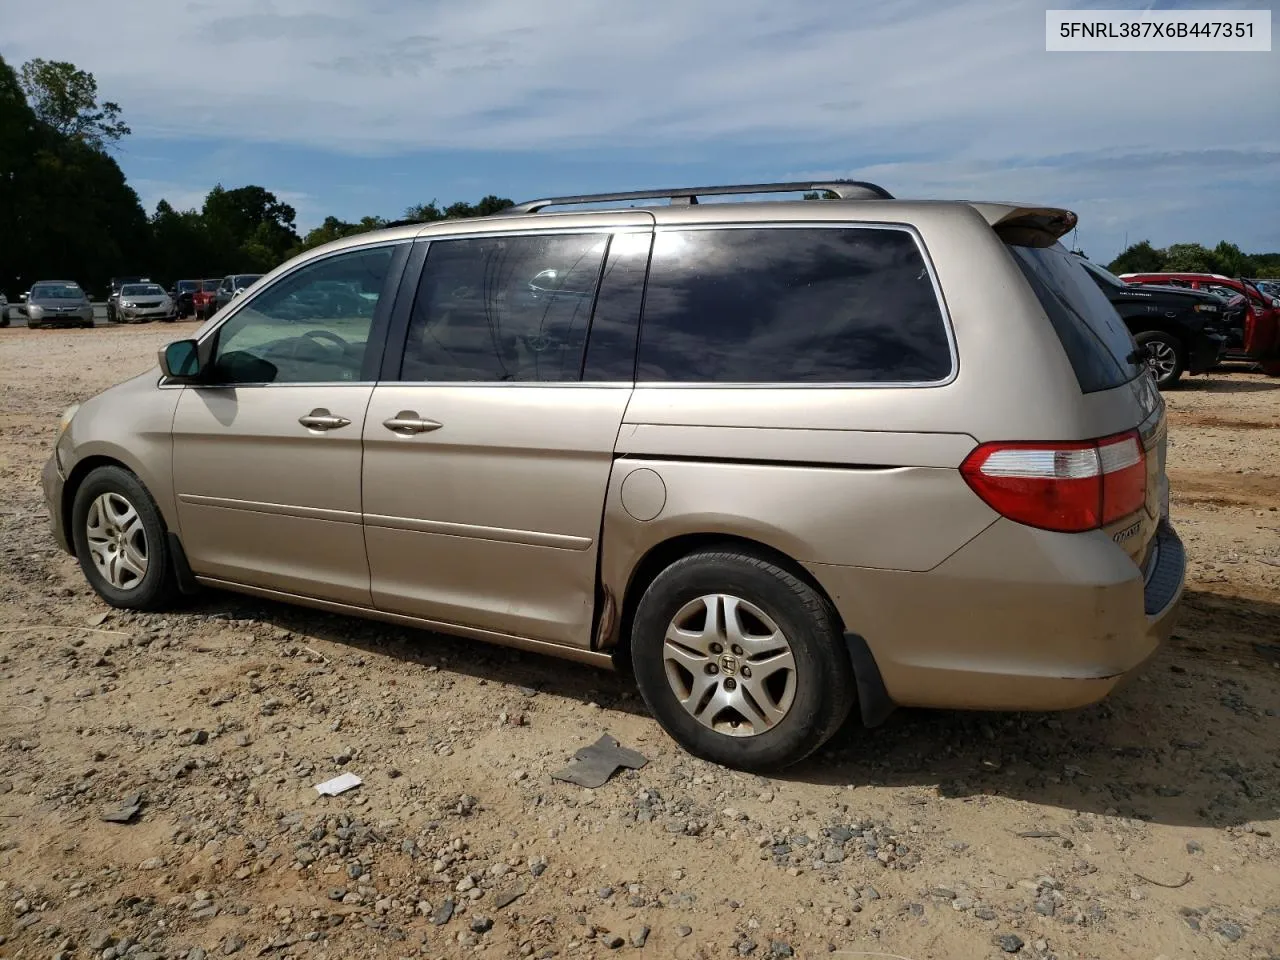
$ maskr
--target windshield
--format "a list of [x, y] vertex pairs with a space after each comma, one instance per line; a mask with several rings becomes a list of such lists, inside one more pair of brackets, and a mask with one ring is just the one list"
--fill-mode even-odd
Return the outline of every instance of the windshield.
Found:
[[242, 288], [250, 285], [260, 279], [261, 275], [239, 275], [234, 278], [233, 283], [235, 288]]
[[128, 297], [151, 296], [163, 296], [165, 292], [159, 285], [153, 284], [132, 284], [122, 287], [121, 292], [121, 296]]
[[1050, 248], [1013, 246], [1009, 248], [1058, 336], [1084, 393], [1116, 388], [1132, 380], [1143, 370], [1134, 357], [1135, 341], [1114, 307], [1082, 266], [1086, 261], [1071, 254], [1058, 242]]
[[199, 288], [199, 281], [191, 280], [182, 280], [177, 283], [176, 289], [183, 292], [189, 291], [193, 291]]
[[1123, 287], [1128, 285], [1125, 282], [1105, 268], [1079, 257], [1081, 265], [1096, 276], [1115, 286]]
[[201, 282], [200, 288], [202, 292], [216, 292], [221, 282], [219, 279], [206, 279]]
[[61, 299], [74, 300], [83, 298], [83, 292], [77, 284], [68, 283], [64, 284], [38, 284], [31, 290], [30, 299], [35, 300]]

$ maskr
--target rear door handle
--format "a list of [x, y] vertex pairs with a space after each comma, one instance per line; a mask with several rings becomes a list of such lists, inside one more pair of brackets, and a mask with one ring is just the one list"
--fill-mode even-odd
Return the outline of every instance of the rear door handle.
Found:
[[311, 430], [328, 430], [344, 427], [352, 423], [349, 419], [331, 414], [327, 408], [316, 408], [309, 414], [299, 418], [298, 423]]
[[439, 429], [444, 425], [436, 421], [420, 417], [417, 412], [405, 410], [398, 413], [394, 416], [383, 421], [383, 426], [393, 432], [403, 435], [408, 435], [429, 432]]

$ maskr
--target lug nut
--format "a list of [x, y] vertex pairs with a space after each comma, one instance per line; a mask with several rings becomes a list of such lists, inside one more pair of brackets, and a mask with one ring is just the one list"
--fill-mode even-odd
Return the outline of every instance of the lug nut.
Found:
[[744, 652], [742, 647], [736, 644], [731, 647], [733, 655], [742, 656]]
[[749, 667], [743, 666], [740, 672], [743, 678], [751, 678], [751, 672]]
[[713, 675], [718, 672], [718, 667], [714, 664], [708, 664], [705, 669], [707, 674]]
[[712, 653], [718, 655], [723, 652], [723, 646], [718, 643], [712, 643], [710, 647]]
[[725, 689], [730, 690], [734, 690], [736, 687], [736, 681], [732, 678], [727, 678], [724, 682]]

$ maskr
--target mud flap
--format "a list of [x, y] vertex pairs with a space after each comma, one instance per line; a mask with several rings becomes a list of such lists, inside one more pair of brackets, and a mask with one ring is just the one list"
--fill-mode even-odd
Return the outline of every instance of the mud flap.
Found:
[[859, 634], [845, 633], [844, 638], [854, 672], [860, 713], [864, 727], [873, 728], [882, 724], [895, 709], [895, 705], [887, 694], [878, 666], [865, 640]]
[[200, 591], [200, 587], [195, 578], [180, 540], [174, 532], [170, 531], [167, 534], [168, 545], [178, 587], [181, 593], [188, 596], [197, 595]]

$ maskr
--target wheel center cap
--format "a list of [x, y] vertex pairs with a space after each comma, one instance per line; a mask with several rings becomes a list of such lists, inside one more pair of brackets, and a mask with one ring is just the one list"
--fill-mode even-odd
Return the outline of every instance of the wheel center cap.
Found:
[[738, 659], [734, 656], [726, 654], [720, 657], [718, 661], [718, 665], [722, 673], [729, 675], [735, 675], [739, 667]]

